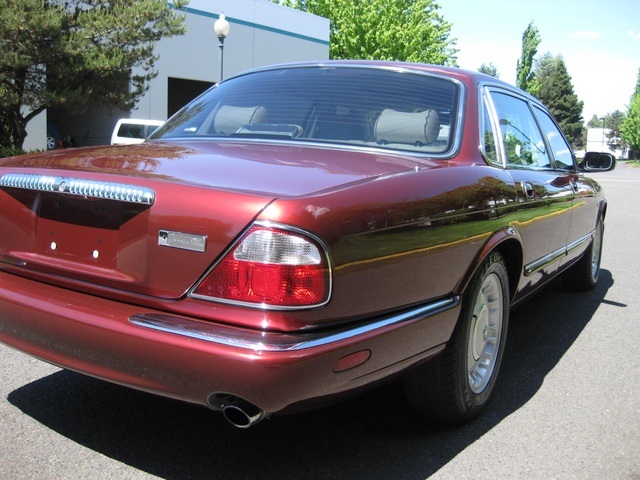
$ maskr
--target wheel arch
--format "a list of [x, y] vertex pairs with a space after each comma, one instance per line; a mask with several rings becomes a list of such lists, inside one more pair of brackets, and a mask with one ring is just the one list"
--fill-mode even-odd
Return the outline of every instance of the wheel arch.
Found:
[[514, 297], [519, 283], [523, 265], [523, 252], [522, 243], [520, 237], [515, 229], [511, 227], [506, 228], [496, 231], [485, 243], [474, 259], [469, 268], [456, 287], [455, 293], [460, 294], [464, 293], [476, 272], [480, 267], [484, 261], [492, 252], [496, 251], [500, 253], [504, 259], [506, 264], [509, 283], [509, 297], [511, 301]]
[[608, 202], [603, 198], [600, 202], [599, 207], [598, 218], [601, 218], [604, 223], [604, 221], [606, 216], [608, 204]]

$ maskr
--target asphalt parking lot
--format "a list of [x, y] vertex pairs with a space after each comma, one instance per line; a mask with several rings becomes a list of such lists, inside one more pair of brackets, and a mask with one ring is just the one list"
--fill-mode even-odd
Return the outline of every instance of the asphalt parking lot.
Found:
[[567, 293], [559, 281], [512, 314], [508, 344], [494, 399], [486, 413], [471, 424], [460, 427], [429, 423], [411, 411], [396, 384], [374, 391], [343, 404], [312, 413], [270, 419], [249, 430], [236, 430], [210, 411], [119, 387], [50, 366], [0, 345], [0, 479], [150, 479], [496, 479], [640, 479], [640, 279], [638, 255], [640, 232], [640, 170], [621, 163], [615, 171], [593, 175], [604, 187], [609, 203], [601, 279], [596, 291], [589, 293]]

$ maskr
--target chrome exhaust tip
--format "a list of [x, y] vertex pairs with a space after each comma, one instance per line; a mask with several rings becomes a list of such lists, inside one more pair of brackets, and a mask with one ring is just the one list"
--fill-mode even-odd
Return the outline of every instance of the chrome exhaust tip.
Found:
[[268, 413], [249, 402], [237, 396], [227, 393], [217, 392], [208, 396], [207, 402], [210, 407], [217, 411], [222, 411], [223, 415], [226, 420], [237, 428], [246, 429], [269, 417]]
[[269, 414], [263, 410], [248, 402], [242, 401], [243, 404], [229, 405], [223, 409], [223, 414], [226, 420], [237, 428], [247, 429], [266, 418], [268, 418]]

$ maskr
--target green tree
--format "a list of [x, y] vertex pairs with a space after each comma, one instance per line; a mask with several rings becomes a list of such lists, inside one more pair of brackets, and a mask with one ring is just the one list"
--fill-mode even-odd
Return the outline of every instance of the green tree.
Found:
[[604, 121], [603, 123], [604, 118], [603, 117], [599, 117], [595, 114], [593, 114], [591, 119], [587, 122], [587, 127], [590, 128], [603, 128], [603, 127]]
[[612, 136], [619, 136], [619, 129], [621, 124], [625, 117], [625, 113], [618, 110], [612, 112], [605, 115], [603, 123], [603, 128], [611, 129]]
[[278, 3], [328, 18], [330, 22], [330, 58], [335, 59], [362, 59], [395, 60], [446, 65], [456, 65], [456, 41], [450, 37], [451, 26], [438, 11], [440, 6], [433, 0], [274, 0]]
[[537, 96], [549, 109], [571, 143], [576, 147], [580, 147], [582, 143], [583, 121], [582, 114], [583, 102], [579, 100], [574, 91], [571, 78], [568, 73], [563, 58], [559, 55], [554, 57], [550, 53], [546, 53], [536, 63], [535, 75], [538, 86]]
[[625, 118], [625, 113], [618, 110], [607, 114], [604, 118], [603, 127], [609, 130], [607, 133], [608, 143], [609, 147], [613, 150], [621, 148], [623, 149], [628, 146], [626, 141], [622, 138], [622, 134], [620, 129], [621, 125]]
[[587, 128], [604, 128], [608, 130], [606, 134], [608, 141], [607, 143], [610, 149], [615, 150], [620, 149], [624, 149], [628, 147], [627, 142], [622, 137], [620, 127], [625, 117], [625, 113], [618, 110], [614, 110], [616, 111], [609, 113], [603, 117], [599, 117], [594, 114], [587, 124]]
[[620, 125], [620, 131], [622, 139], [628, 144], [631, 151], [631, 155], [636, 159], [640, 154], [640, 69], [639, 69], [637, 81], [634, 93], [633, 93], [627, 113]]
[[635, 95], [628, 108], [628, 112], [620, 127], [623, 140], [627, 142], [632, 153], [630, 154], [635, 158], [640, 157], [640, 95]]
[[478, 71], [484, 74], [491, 76], [495, 78], [499, 78], [499, 73], [497, 69], [494, 64], [490, 62], [489, 65], [487, 65], [483, 63], [478, 69]]
[[0, 131], [0, 145], [11, 148], [21, 148], [26, 136], [26, 124], [46, 108], [62, 106], [75, 113], [83, 112], [90, 106], [105, 105], [112, 108], [131, 109], [148, 87], [148, 81], [156, 76], [154, 47], [161, 38], [185, 33], [184, 16], [175, 11], [188, 3], [183, 0], [174, 0], [173, 7], [164, 0], [23, 0], [0, 0]]
[[541, 41], [538, 29], [532, 21], [525, 30], [522, 37], [522, 50], [521, 57], [517, 62], [517, 69], [516, 86], [529, 93], [537, 95], [538, 84], [536, 80], [535, 73], [533, 72], [534, 58], [537, 52], [537, 48]]

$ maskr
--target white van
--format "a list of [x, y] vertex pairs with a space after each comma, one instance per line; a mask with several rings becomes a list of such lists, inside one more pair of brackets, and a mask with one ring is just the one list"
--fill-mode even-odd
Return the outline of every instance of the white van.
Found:
[[111, 139], [111, 145], [121, 145], [141, 143], [155, 130], [164, 123], [163, 121], [142, 119], [129, 119], [126, 118], [118, 120], [116, 124]]

